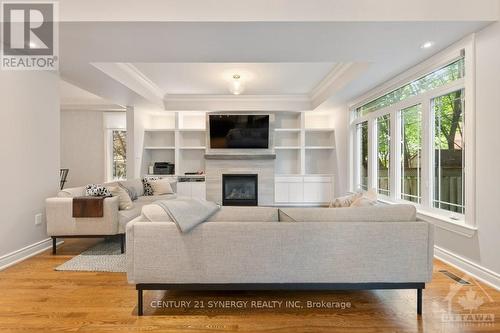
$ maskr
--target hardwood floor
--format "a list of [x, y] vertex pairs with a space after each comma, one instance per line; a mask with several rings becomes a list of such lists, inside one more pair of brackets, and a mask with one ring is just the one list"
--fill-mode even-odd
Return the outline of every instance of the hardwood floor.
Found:
[[[416, 292], [412, 290], [361, 291], [351, 292], [203, 292], [145, 292], [145, 317], [136, 317], [136, 291], [133, 285], [128, 285], [125, 273], [55, 272], [54, 268], [93, 244], [95, 240], [82, 240], [67, 240], [58, 250], [58, 255], [54, 256], [48, 251], [0, 272], [0, 332], [211, 332], [420, 332], [500, 332], [500, 292], [479, 283], [455, 269], [436, 260], [433, 279], [424, 292], [423, 316], [419, 319], [416, 314]], [[308, 308], [308, 302], [336, 302], [345, 308]], [[439, 270], [446, 270], [470, 282], [472, 286], [461, 286]], [[447, 296], [451, 291], [453, 295], [450, 305]], [[195, 305], [200, 306], [203, 301], [204, 309], [196, 309]], [[304, 307], [294, 309], [291, 304]], [[165, 307], [177, 305], [181, 308]]]

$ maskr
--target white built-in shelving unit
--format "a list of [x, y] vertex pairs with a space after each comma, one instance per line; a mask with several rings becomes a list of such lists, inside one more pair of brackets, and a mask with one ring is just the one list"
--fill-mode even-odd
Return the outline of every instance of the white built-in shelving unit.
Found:
[[275, 203], [281, 205], [300, 205], [323, 204], [330, 202], [333, 196], [333, 181], [335, 169], [335, 133], [331, 125], [330, 116], [326, 114], [320, 114], [313, 112], [280, 112], [275, 114], [275, 124], [274, 137], [276, 157], [275, 175]]
[[[313, 204], [323, 204], [330, 201], [333, 196], [333, 178], [335, 171], [335, 133], [328, 114], [321, 114], [314, 112], [284, 112], [275, 112], [274, 133], [274, 151], [276, 155], [275, 172], [275, 202], [280, 205]], [[205, 160], [204, 156], [207, 150], [206, 113], [202, 112], [188, 112], [166, 112], [160, 115], [150, 115], [145, 123], [141, 174], [148, 175], [148, 167], [156, 162], [168, 162], [175, 163], [175, 176], [182, 176], [187, 172], [205, 171]]]
[[144, 147], [143, 152], [141, 174], [143, 175], [148, 174], [148, 168], [156, 162], [169, 162], [175, 164], [175, 175], [180, 176], [187, 172], [191, 172], [204, 171], [204, 156], [206, 148], [206, 117], [204, 112], [165, 112], [165, 115], [150, 115], [146, 122], [149, 126], [144, 129]]

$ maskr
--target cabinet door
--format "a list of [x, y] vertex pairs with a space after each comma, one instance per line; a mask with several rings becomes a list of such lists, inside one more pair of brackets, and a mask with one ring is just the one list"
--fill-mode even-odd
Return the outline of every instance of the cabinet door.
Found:
[[292, 203], [299, 203], [303, 202], [304, 198], [304, 187], [302, 182], [290, 182], [289, 185], [288, 193], [289, 197], [289, 202]]
[[275, 202], [288, 202], [289, 200], [288, 191], [289, 193], [289, 184], [285, 182], [276, 182], [275, 185]]
[[192, 182], [191, 185], [191, 195], [193, 198], [197, 198], [205, 200], [206, 198], [206, 187], [205, 182]]
[[178, 182], [177, 185], [177, 194], [180, 196], [184, 196], [191, 197], [192, 193], [191, 192], [191, 183], [189, 182]]
[[331, 181], [322, 180], [320, 181], [312, 180], [310, 181], [304, 181], [304, 202], [311, 203], [325, 203], [331, 201]]

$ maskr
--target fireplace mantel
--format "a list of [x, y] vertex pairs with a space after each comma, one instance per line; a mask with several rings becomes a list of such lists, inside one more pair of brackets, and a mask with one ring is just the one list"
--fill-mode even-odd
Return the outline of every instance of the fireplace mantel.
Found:
[[276, 154], [274, 153], [218, 153], [205, 153], [205, 159], [210, 160], [276, 160]]

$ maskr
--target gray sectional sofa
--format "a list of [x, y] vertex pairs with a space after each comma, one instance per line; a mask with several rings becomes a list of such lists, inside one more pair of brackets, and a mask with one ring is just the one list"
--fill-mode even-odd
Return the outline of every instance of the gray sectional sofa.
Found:
[[[133, 208], [126, 210], [119, 210], [118, 197], [111, 197], [104, 199], [103, 217], [99, 218], [72, 218], [72, 203], [73, 197], [85, 196], [85, 186], [64, 189], [59, 192], [56, 197], [46, 199], [47, 234], [52, 237], [53, 243], [53, 254], [56, 254], [56, 242], [57, 238], [65, 238], [72, 237], [76, 238], [89, 237], [101, 237], [119, 235], [122, 243], [122, 254], [124, 251], [125, 225], [141, 214], [142, 207], [158, 200], [175, 198], [175, 194], [170, 194], [155, 196], [145, 196], [142, 182], [139, 178], [134, 180], [120, 181], [123, 185], [133, 188], [139, 197], [133, 203]], [[117, 186], [119, 182], [110, 182], [102, 184], [106, 186]], [[174, 192], [176, 189], [175, 182], [171, 183]]]
[[129, 283], [135, 284], [138, 291], [138, 314], [143, 315], [143, 290], [184, 289], [231, 289], [235, 290], [292, 289], [417, 289], [417, 313], [421, 313], [422, 290], [426, 282], [431, 281], [433, 260], [433, 227], [426, 222], [417, 220], [415, 208], [410, 205], [389, 205], [360, 208], [292, 208], [254, 207], [223, 207], [208, 220], [187, 233], [181, 233], [176, 226], [155, 204], [144, 206], [142, 214], [127, 225], [126, 235], [127, 249], [127, 274]]

